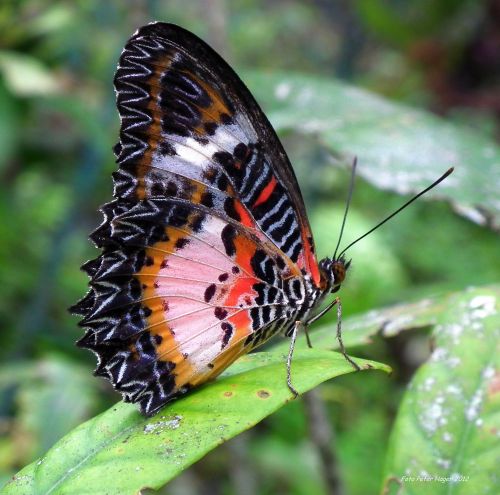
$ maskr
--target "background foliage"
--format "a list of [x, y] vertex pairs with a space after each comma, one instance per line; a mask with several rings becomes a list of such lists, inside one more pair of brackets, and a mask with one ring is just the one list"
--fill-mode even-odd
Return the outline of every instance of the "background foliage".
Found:
[[[498, 0], [394, 1], [369, 0], [345, 1], [221, 1], [211, 0], [162, 2], [141, 0], [122, 2], [24, 0], [0, 4], [0, 216], [0, 340], [0, 483], [40, 455], [70, 429], [114, 403], [117, 397], [105, 383], [90, 376], [95, 359], [72, 345], [81, 332], [65, 309], [85, 292], [86, 277], [78, 271], [79, 264], [96, 254], [85, 237], [101, 220], [96, 208], [111, 197], [112, 151], [119, 130], [111, 81], [123, 43], [137, 27], [153, 19], [174, 22], [192, 30], [219, 50], [248, 80], [274, 121], [281, 125], [280, 111], [255, 80], [271, 71], [307, 73], [310, 77], [336, 78], [399, 102], [426, 109], [491, 138], [498, 138], [500, 6]], [[497, 233], [456, 214], [448, 204], [422, 201], [352, 250], [353, 266], [342, 292], [344, 314], [353, 315], [379, 306], [497, 281], [500, 273]], [[341, 475], [349, 494], [376, 493], [381, 481], [389, 434], [404, 386], [430, 351], [424, 332], [408, 332], [355, 349], [355, 354], [391, 363], [395, 370], [392, 380], [380, 373], [346, 376], [320, 388], [337, 435], [335, 441]], [[294, 401], [250, 431], [219, 448], [171, 483], [164, 493], [325, 493], [302, 402]], [[332, 254], [347, 188], [348, 172], [331, 166], [339, 161], [329, 145], [337, 136], [299, 132], [304, 114], [297, 112], [297, 125], [282, 125], [282, 137], [303, 188], [320, 255]], [[346, 233], [346, 241], [363, 232], [403, 201], [401, 197], [359, 180]], [[460, 212], [482, 224], [492, 224], [489, 213], [471, 209]], [[477, 162], [478, 188], [489, 183], [499, 169], [486, 172]], [[344, 136], [348, 152], [358, 154], [356, 134]], [[449, 166], [439, 157], [435, 164], [435, 178]], [[370, 159], [362, 160], [359, 167], [370, 169]], [[364, 130], [377, 129], [376, 118]]]

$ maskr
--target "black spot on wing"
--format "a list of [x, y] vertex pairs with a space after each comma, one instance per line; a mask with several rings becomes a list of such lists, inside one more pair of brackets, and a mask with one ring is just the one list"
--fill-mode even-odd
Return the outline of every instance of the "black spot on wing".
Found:
[[210, 302], [210, 300], [214, 297], [216, 290], [216, 285], [214, 284], [210, 284], [206, 289], [204, 295], [205, 302]]
[[223, 308], [219, 307], [216, 307], [214, 311], [214, 315], [220, 320], [224, 320], [227, 316], [228, 315], [228, 311]]
[[214, 206], [214, 199], [213, 194], [208, 191], [207, 191], [202, 194], [202, 195], [200, 199], [200, 203], [204, 206], [210, 208]]
[[206, 122], [204, 125], [204, 129], [208, 136], [210, 136], [214, 135], [216, 131], [218, 126], [217, 125], [215, 122]]
[[178, 249], [183, 249], [188, 243], [189, 245], [190, 240], [186, 238], [180, 238], [176, 240], [175, 244], [175, 248]]
[[248, 147], [244, 143], [240, 143], [235, 146], [235, 147], [233, 151], [233, 154], [235, 158], [241, 161], [242, 160], [247, 156], [248, 151]]
[[221, 233], [221, 238], [225, 248], [226, 254], [229, 256], [234, 256], [236, 252], [235, 243], [234, 245], [234, 240], [236, 236], [236, 230], [233, 225], [227, 224], [223, 229]]
[[177, 153], [174, 146], [168, 141], [162, 140], [158, 145], [157, 150], [161, 155], [166, 156], [175, 156]]
[[222, 341], [221, 350], [225, 348], [229, 342], [230, 339], [233, 334], [233, 328], [231, 324], [227, 322], [223, 322], [222, 324], [221, 322], [221, 327], [224, 333], [223, 332], [223, 337]]
[[231, 218], [237, 221], [241, 221], [241, 217], [236, 210], [235, 205], [235, 199], [230, 197], [227, 197], [224, 202], [224, 210], [227, 215]]

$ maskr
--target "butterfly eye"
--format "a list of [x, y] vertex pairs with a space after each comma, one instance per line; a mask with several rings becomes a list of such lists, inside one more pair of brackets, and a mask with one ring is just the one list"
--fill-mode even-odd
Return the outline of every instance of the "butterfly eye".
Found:
[[341, 286], [340, 285], [339, 283], [338, 285], [334, 286], [331, 291], [331, 293], [335, 293], [339, 291]]
[[343, 260], [339, 260], [334, 262], [332, 266], [332, 270], [334, 285], [338, 285], [343, 282], [346, 272], [346, 265]]

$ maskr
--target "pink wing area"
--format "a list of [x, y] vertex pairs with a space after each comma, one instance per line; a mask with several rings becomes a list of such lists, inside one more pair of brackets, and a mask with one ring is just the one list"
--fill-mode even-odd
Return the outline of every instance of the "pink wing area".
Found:
[[[107, 242], [120, 239], [122, 249], [110, 251], [85, 267], [92, 277], [91, 291], [76, 310], [85, 315], [82, 325], [89, 329], [79, 344], [93, 350], [99, 358], [98, 374], [108, 377], [127, 400], [139, 402], [144, 413], [150, 414], [172, 397], [216, 376], [240, 355], [265, 341], [269, 335], [287, 327], [297, 309], [296, 298], [303, 298], [300, 271], [272, 244], [263, 242], [249, 228], [211, 214], [205, 209], [174, 200], [155, 201], [151, 200], [114, 217], [108, 228]], [[149, 237], [151, 223], [158, 224], [154, 240]]]

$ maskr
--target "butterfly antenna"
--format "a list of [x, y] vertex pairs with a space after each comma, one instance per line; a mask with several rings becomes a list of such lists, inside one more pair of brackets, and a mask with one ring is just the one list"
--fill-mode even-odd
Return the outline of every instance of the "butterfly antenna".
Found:
[[429, 186], [420, 192], [379, 223], [367, 232], [352, 242], [346, 247], [343, 249], [339, 255], [340, 258], [347, 250], [351, 247], [365, 237], [380, 227], [416, 200], [423, 195], [435, 187], [445, 179], [453, 172], [454, 168], [452, 167], [446, 171], [443, 175]]
[[333, 260], [336, 260], [336, 254], [339, 248], [342, 238], [346, 221], [347, 216], [353, 193], [355, 176], [357, 164], [357, 156], [354, 156], [353, 162], [350, 182], [346, 205], [342, 223], [338, 240], [333, 257]]

